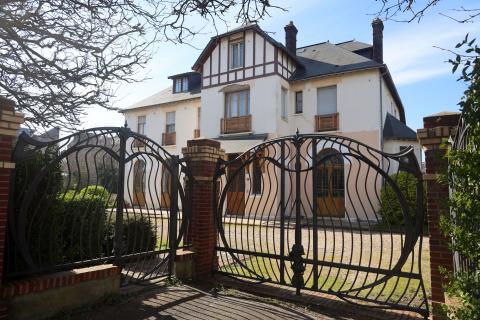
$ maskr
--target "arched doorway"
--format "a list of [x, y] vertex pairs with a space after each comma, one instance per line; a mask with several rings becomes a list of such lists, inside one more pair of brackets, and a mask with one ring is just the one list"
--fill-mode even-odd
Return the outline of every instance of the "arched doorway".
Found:
[[134, 169], [133, 192], [134, 190], [133, 199], [133, 206], [145, 206], [145, 180], [146, 166], [145, 161], [141, 160], [137, 160], [134, 165]]
[[316, 186], [317, 215], [322, 216], [339, 217], [343, 218], [345, 215], [345, 187], [344, 162], [343, 157], [337, 150], [331, 149], [325, 149], [320, 152], [317, 157], [316, 177], [317, 181]]

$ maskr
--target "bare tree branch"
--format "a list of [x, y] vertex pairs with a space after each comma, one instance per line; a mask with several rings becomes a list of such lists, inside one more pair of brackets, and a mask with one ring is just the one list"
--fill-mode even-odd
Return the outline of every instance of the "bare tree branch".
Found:
[[58, 126], [72, 129], [79, 125], [82, 117], [89, 106], [99, 106], [109, 109], [116, 109], [110, 104], [119, 83], [141, 81], [137, 74], [140, 69], [146, 65], [161, 42], [189, 43], [203, 28], [198, 22], [205, 24], [227, 23], [227, 17], [233, 15], [237, 24], [257, 21], [267, 16], [270, 9], [279, 7], [271, 4], [269, 0], [167, 0], [163, 1], [151, 0], [16, 0], [10, 1], [0, 0], [0, 94], [15, 100], [19, 109], [26, 114], [27, 125], [34, 127], [45, 127]]

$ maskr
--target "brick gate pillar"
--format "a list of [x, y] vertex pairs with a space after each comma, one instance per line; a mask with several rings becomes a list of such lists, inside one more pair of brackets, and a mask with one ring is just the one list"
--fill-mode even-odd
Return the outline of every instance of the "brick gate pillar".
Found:
[[[0, 97], [0, 293], [3, 287], [4, 269], [3, 271], [4, 262], [5, 246], [7, 227], [7, 218], [11, 171], [14, 169], [14, 163], [11, 162], [11, 158], [13, 145], [13, 140], [16, 135], [17, 130], [23, 122], [23, 115], [14, 111], [15, 106], [14, 102], [6, 98]], [[6, 318], [7, 314], [7, 305], [4, 301], [0, 301], [0, 319]]]
[[428, 116], [424, 118], [424, 128], [417, 131], [417, 136], [425, 151], [425, 158], [426, 172], [423, 177], [426, 183], [427, 197], [427, 210], [429, 237], [431, 282], [432, 319], [441, 319], [442, 317], [439, 307], [445, 303], [445, 298], [443, 286], [443, 278], [438, 267], [443, 267], [451, 271], [453, 267], [453, 256], [448, 247], [448, 240], [444, 237], [439, 228], [439, 221], [441, 215], [449, 212], [448, 204], [449, 190], [448, 185], [438, 180], [439, 174], [446, 173], [448, 162], [445, 156], [447, 151], [447, 147], [444, 143], [444, 140], [449, 138], [455, 131], [459, 121], [459, 113], [440, 113], [440, 114]]
[[187, 240], [192, 246], [195, 253], [194, 264], [194, 277], [198, 279], [211, 276], [213, 268], [216, 263], [215, 251], [216, 241], [216, 232], [214, 219], [213, 194], [213, 177], [218, 159], [224, 156], [224, 152], [220, 147], [220, 142], [207, 139], [197, 139], [187, 141], [187, 147], [182, 150], [189, 166], [193, 177], [192, 186], [192, 205], [191, 216], [187, 236]]

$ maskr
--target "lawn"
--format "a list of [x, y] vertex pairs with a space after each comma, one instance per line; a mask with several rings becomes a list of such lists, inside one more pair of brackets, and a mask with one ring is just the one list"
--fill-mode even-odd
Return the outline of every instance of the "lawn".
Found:
[[[337, 292], [346, 291], [352, 297], [368, 298], [374, 300], [417, 307], [421, 307], [425, 300], [419, 280], [395, 276], [374, 286], [361, 290], [355, 290], [382, 278], [383, 274], [348, 269], [349, 265], [382, 269], [387, 270], [391, 269], [399, 259], [404, 238], [401, 234], [392, 234], [380, 231], [367, 232], [359, 230], [337, 230], [329, 229], [321, 229], [318, 233], [318, 290], [325, 292]], [[225, 237], [230, 248], [248, 251], [275, 254], [280, 254], [279, 240], [280, 234], [279, 228], [255, 226], [235, 226], [231, 224], [225, 224]], [[235, 254], [240, 262], [233, 259], [231, 255], [225, 252], [221, 252], [220, 259], [220, 270], [233, 274], [248, 277], [270, 279], [274, 282], [280, 282], [280, 260], [275, 258], [252, 256], [245, 254]], [[428, 238], [424, 237], [422, 251], [421, 266], [427, 297], [430, 291], [430, 279]], [[407, 274], [418, 274], [418, 256], [419, 244], [417, 243], [414, 253], [410, 255], [401, 270]], [[302, 231], [302, 240], [306, 253], [304, 258], [313, 259], [313, 237], [312, 230], [305, 228]], [[314, 280], [312, 264], [307, 264], [304, 274], [305, 288], [313, 289]], [[285, 230], [285, 253], [287, 256], [294, 240], [294, 230]], [[286, 260], [284, 269], [286, 284], [291, 284], [291, 263]], [[346, 266], [341, 268], [332, 266], [332, 263], [342, 264]]]

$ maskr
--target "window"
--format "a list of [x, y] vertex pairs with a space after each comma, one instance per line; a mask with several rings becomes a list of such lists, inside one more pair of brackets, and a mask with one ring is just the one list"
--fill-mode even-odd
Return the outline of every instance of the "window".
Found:
[[337, 86], [331, 86], [329, 87], [317, 88], [317, 115], [328, 115], [332, 114], [337, 113]]
[[252, 194], [261, 194], [262, 188], [262, 170], [260, 160], [258, 157], [253, 160], [252, 165]]
[[184, 92], [188, 91], [188, 77], [183, 77], [181, 78], [176, 78], [174, 81], [174, 93]]
[[295, 92], [295, 113], [298, 114], [303, 112], [303, 91], [297, 91], [299, 92]]
[[200, 106], [197, 110], [197, 129], [200, 129], [201, 117], [201, 108]]
[[288, 112], [287, 111], [287, 90], [283, 88], [281, 90], [281, 115], [283, 119], [287, 119]]
[[146, 131], [146, 116], [139, 116], [137, 122], [137, 133], [143, 134], [144, 135]]
[[175, 132], [175, 111], [171, 112], [167, 112], [166, 115], [166, 133], [171, 133]]
[[242, 116], [245, 116], [249, 114], [249, 92], [247, 89], [246, 91], [232, 92], [226, 94], [226, 107], [225, 114], [226, 118], [230, 118]]
[[235, 42], [230, 44], [230, 69], [234, 69], [243, 67], [244, 65], [244, 42], [242, 41], [238, 41], [240, 42]]

